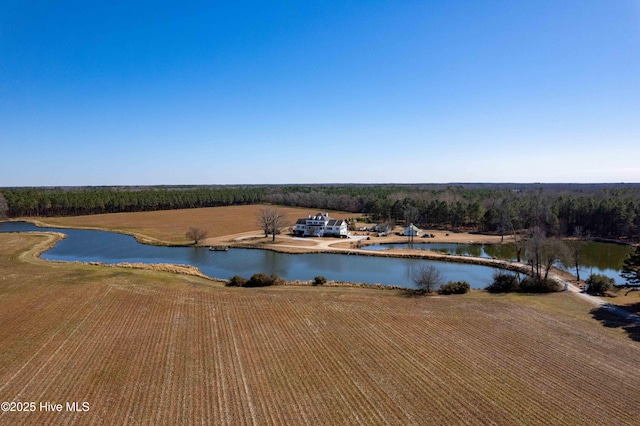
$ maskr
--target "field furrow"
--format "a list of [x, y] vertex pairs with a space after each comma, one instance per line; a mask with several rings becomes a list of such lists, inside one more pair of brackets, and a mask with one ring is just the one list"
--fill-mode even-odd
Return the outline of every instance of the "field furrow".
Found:
[[[282, 350], [289, 345], [280, 332], [281, 328], [270, 318], [264, 318], [260, 305], [255, 303], [253, 299], [246, 298], [242, 310], [236, 311], [236, 315], [242, 315], [246, 320], [238, 338], [245, 349], [247, 365], [251, 372], [251, 385], [257, 395], [270, 395], [270, 398], [257, 398], [265, 424], [307, 424], [303, 410], [298, 403], [290, 378], [286, 371], [286, 360], [279, 356]], [[300, 413], [294, 418], [286, 418], [279, 402], [283, 401], [293, 401], [297, 408], [296, 410], [286, 410], [290, 413]], [[276, 304], [274, 308], [274, 318], [285, 318], [279, 315], [280, 305]], [[282, 393], [283, 389], [287, 393]]]
[[222, 319], [223, 331], [225, 337], [223, 350], [222, 351], [225, 356], [222, 367], [225, 372], [225, 377], [230, 394], [229, 409], [231, 424], [241, 424], [246, 425], [251, 423], [251, 416], [247, 401], [243, 396], [245, 391], [238, 365], [238, 358], [236, 349], [233, 340], [233, 334], [237, 332], [234, 322], [236, 321], [235, 316], [231, 313], [234, 307], [230, 306]]
[[[187, 392], [185, 397], [188, 402], [183, 409], [187, 412], [183, 419], [188, 419], [192, 423], [196, 423], [199, 418], [205, 424], [214, 424], [214, 418], [209, 416], [215, 414], [214, 406], [216, 396], [212, 385], [217, 377], [210, 361], [212, 357], [211, 320], [211, 312], [207, 309], [203, 295], [198, 295], [196, 303], [188, 304], [188, 316], [193, 324], [187, 328], [185, 341], [191, 356], [187, 360], [187, 368], [190, 378], [187, 382]], [[210, 375], [205, 374], [210, 371]]]
[[318, 417], [311, 418], [312, 413], [318, 416], [320, 407], [329, 412], [333, 411], [332, 400], [326, 398], [326, 384], [318, 379], [318, 371], [326, 371], [326, 355], [318, 351], [310, 341], [314, 337], [293, 332], [291, 325], [303, 320], [291, 307], [288, 300], [278, 297], [274, 302], [277, 306], [278, 315], [271, 318], [265, 318], [264, 332], [266, 336], [274, 329], [278, 331], [278, 346], [274, 346], [274, 359], [277, 370], [265, 364], [272, 383], [276, 384], [278, 393], [282, 395], [281, 402], [277, 403], [283, 411], [296, 412], [296, 417], [289, 419], [301, 424], [318, 424]]
[[[65, 400], [77, 400], [78, 395], [74, 395], [73, 384], [79, 382], [82, 377], [103, 361], [101, 352], [96, 347], [102, 341], [107, 341], [111, 339], [104, 339], [104, 328], [100, 326], [101, 322], [106, 320], [104, 313], [117, 307], [113, 298], [108, 296], [110, 291], [106, 291], [101, 297], [97, 297], [90, 301], [91, 309], [87, 312], [82, 314], [82, 318], [77, 318], [78, 324], [65, 342], [51, 358], [49, 367], [44, 367], [48, 372], [45, 378], [39, 377], [38, 400], [44, 400], [57, 389], [64, 389], [68, 392], [58, 394]], [[94, 337], [88, 341], [82, 337], [88, 334]]]
[[[371, 416], [364, 421], [378, 423], [385, 419], [400, 422], [406, 421], [406, 419], [389, 417], [389, 413], [394, 413], [398, 407], [402, 406], [401, 401], [390, 398], [390, 393], [376, 382], [375, 375], [369, 374], [368, 365], [394, 365], [398, 368], [397, 359], [389, 352], [383, 341], [377, 340], [373, 345], [370, 333], [369, 322], [359, 322], [357, 316], [348, 316], [340, 315], [337, 320], [341, 322], [349, 321], [356, 326], [348, 333], [351, 339], [347, 336], [334, 334], [328, 343], [337, 353], [341, 353], [340, 359], [344, 360], [341, 364], [345, 374], [351, 377], [358, 392], [357, 398], [367, 403], [363, 407], [363, 411]], [[387, 413], [383, 417], [382, 412]]]
[[[419, 334], [408, 340], [402, 345], [404, 352], [400, 360], [389, 361], [398, 364], [397, 368], [409, 375], [413, 374], [415, 378], [411, 391], [416, 394], [412, 397], [418, 401], [422, 393], [426, 394], [426, 404], [423, 408], [428, 409], [428, 400], [433, 399], [440, 393], [447, 392], [447, 387], [454, 386], [458, 379], [455, 375], [445, 364], [441, 362], [437, 353], [438, 349], [430, 339], [421, 339]], [[465, 418], [470, 401], [462, 400], [455, 405], [451, 404], [442, 405], [433, 415], [440, 415], [439, 412], [448, 413], [447, 417], [456, 416], [460, 419]], [[384, 335], [396, 338], [399, 331], [403, 330], [403, 324], [397, 324], [392, 327], [388, 327], [387, 333], [372, 337], [379, 342], [384, 339]], [[425, 349], [434, 355], [430, 357], [424, 357], [421, 352]], [[375, 365], [376, 359], [371, 359], [371, 365]], [[361, 319], [366, 320], [368, 315]]]
[[16, 397], [19, 401], [26, 392], [32, 393], [31, 384], [35, 382], [35, 386], [39, 386], [38, 380], [41, 378], [42, 373], [48, 369], [61, 355], [65, 355], [68, 350], [72, 349], [69, 343], [77, 332], [84, 324], [87, 318], [95, 308], [87, 313], [84, 312], [88, 307], [90, 300], [85, 302], [72, 316], [67, 325], [66, 332], [56, 334], [56, 339], [53, 340], [52, 347], [46, 348], [47, 352], [47, 357], [41, 357], [42, 360], [37, 367], [29, 370], [30, 379], [25, 382], [23, 387], [16, 393]]
[[365, 398], [359, 387], [358, 379], [350, 375], [351, 368], [348, 361], [343, 358], [345, 352], [339, 341], [332, 335], [323, 331], [317, 335], [312, 345], [317, 348], [318, 357], [313, 361], [319, 365], [325, 366], [329, 380], [323, 381], [320, 377], [318, 380], [331, 398], [336, 401], [335, 413], [341, 413], [343, 422], [363, 424], [368, 423], [367, 418], [371, 416], [370, 403]]
[[215, 330], [215, 338], [216, 344], [215, 348], [216, 364], [216, 372], [219, 376], [217, 390], [218, 403], [221, 417], [218, 422], [228, 425], [238, 421], [235, 417], [238, 411], [234, 411], [234, 401], [232, 397], [232, 390], [229, 385], [230, 367], [228, 361], [228, 341], [227, 337], [228, 333], [226, 326], [226, 316], [229, 305], [226, 302], [216, 317]]

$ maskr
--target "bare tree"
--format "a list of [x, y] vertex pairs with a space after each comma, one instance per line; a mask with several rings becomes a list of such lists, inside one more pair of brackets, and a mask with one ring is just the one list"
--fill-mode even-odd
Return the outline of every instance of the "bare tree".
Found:
[[513, 234], [513, 245], [516, 252], [516, 260], [517, 262], [521, 262], [523, 254], [525, 247], [525, 243], [523, 239], [523, 236], [516, 231], [514, 229]]
[[439, 270], [432, 264], [428, 264], [420, 267], [413, 276], [413, 280], [419, 290], [423, 292], [430, 293], [436, 291], [442, 284], [444, 280]]
[[539, 282], [546, 281], [550, 270], [557, 262], [566, 261], [567, 255], [567, 249], [565, 245], [561, 240], [554, 238], [547, 238], [546, 234], [542, 228], [534, 227], [530, 230], [526, 246], [526, 255], [531, 267], [532, 272], [531, 274], [535, 280]]
[[567, 263], [568, 251], [567, 247], [562, 240], [555, 238], [548, 238], [544, 243], [542, 249], [542, 260], [544, 267], [544, 275], [543, 280], [546, 281], [548, 277], [549, 272], [552, 267], [559, 263]]
[[580, 277], [579, 272], [583, 261], [584, 253], [586, 246], [585, 236], [583, 231], [581, 227], [577, 226], [574, 231], [574, 239], [566, 240], [566, 244], [568, 248], [568, 258], [567, 267], [575, 268], [577, 280], [580, 281]]
[[208, 233], [207, 231], [197, 227], [190, 227], [186, 234], [185, 234], [187, 238], [194, 241], [194, 244], [198, 244], [198, 242], [206, 237]]
[[535, 227], [543, 228], [546, 222], [547, 215], [550, 211], [551, 206], [548, 197], [544, 196], [542, 187], [529, 198], [527, 214], [522, 217], [528, 217], [530, 225], [531, 224]]
[[420, 216], [420, 212], [418, 208], [413, 205], [408, 205], [404, 207], [403, 211], [403, 215], [405, 220], [407, 224], [417, 222]]
[[391, 220], [383, 222], [377, 225], [377, 230], [380, 232], [384, 233], [388, 233], [392, 231], [395, 225], [395, 223]]
[[258, 215], [257, 220], [258, 225], [263, 229], [266, 237], [270, 234], [272, 235], [272, 241], [275, 241], [276, 234], [278, 234], [283, 227], [287, 226], [286, 215], [281, 211], [277, 209], [273, 208], [264, 208], [259, 211]]
[[499, 220], [498, 229], [501, 235], [501, 243], [504, 242], [504, 235], [506, 232], [511, 231], [513, 236], [513, 243], [516, 253], [516, 258], [517, 262], [521, 261], [524, 245], [523, 237], [518, 232], [518, 226], [516, 223], [515, 214], [512, 210], [509, 203], [513, 201], [512, 199], [506, 199], [505, 197], [502, 201], [498, 209], [499, 215]]
[[531, 274], [536, 281], [540, 281], [542, 276], [542, 252], [544, 244], [546, 240], [546, 233], [538, 226], [532, 228], [529, 232], [528, 238], [526, 242], [525, 252], [527, 260], [531, 266]]

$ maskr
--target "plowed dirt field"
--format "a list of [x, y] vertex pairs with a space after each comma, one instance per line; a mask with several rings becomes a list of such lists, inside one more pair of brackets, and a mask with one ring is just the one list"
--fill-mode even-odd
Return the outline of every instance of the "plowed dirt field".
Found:
[[[34, 412], [0, 411], [0, 424], [220, 424], [224, 425], [463, 424], [597, 424], [640, 425], [640, 343], [621, 328], [606, 327], [590, 313], [592, 307], [565, 293], [542, 296], [495, 296], [480, 292], [448, 297], [407, 297], [401, 292], [357, 288], [281, 287], [258, 289], [228, 288], [205, 279], [162, 272], [44, 262], [24, 253], [47, 240], [43, 235], [0, 234], [0, 402], [36, 404]], [[88, 411], [67, 411], [67, 402], [87, 403]], [[63, 405], [60, 412], [40, 408], [47, 402]]]

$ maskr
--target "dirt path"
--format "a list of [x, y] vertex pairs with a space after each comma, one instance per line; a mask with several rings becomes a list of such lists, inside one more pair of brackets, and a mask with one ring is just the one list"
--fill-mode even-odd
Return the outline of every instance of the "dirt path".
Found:
[[640, 324], [640, 316], [632, 313], [614, 304], [607, 302], [599, 297], [591, 295], [585, 292], [579, 287], [563, 278], [557, 273], [550, 273], [550, 277], [555, 280], [563, 286], [564, 286], [565, 290], [570, 292], [577, 297], [597, 307], [600, 307], [617, 316], [634, 323]]

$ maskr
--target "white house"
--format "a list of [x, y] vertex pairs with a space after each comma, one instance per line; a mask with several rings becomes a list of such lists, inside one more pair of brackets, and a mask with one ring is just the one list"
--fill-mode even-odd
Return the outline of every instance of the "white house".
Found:
[[420, 231], [420, 229], [416, 227], [413, 223], [410, 223], [404, 230], [403, 235], [406, 236], [418, 236]]
[[295, 226], [294, 233], [299, 236], [316, 236], [320, 237], [325, 236], [335, 236], [343, 238], [348, 237], [348, 226], [346, 220], [340, 220], [329, 217], [327, 213], [317, 213], [316, 215], [305, 218], [298, 219]]

